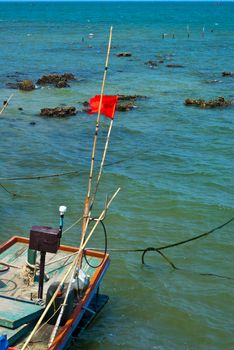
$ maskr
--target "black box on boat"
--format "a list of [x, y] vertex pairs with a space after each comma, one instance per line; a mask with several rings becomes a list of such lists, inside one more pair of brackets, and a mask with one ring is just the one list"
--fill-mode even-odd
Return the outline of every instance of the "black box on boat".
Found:
[[50, 227], [44, 226], [33, 226], [30, 231], [30, 236], [29, 249], [46, 252], [53, 253], [57, 253], [60, 243], [60, 237], [61, 235], [59, 229], [54, 229]]

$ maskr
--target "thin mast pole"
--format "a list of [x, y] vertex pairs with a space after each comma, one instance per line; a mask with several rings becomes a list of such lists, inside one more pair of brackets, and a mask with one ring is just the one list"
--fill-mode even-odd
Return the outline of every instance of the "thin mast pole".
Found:
[[105, 66], [102, 84], [101, 91], [99, 106], [98, 110], [98, 114], [96, 123], [96, 127], [93, 144], [92, 156], [90, 168], [90, 173], [89, 177], [88, 190], [85, 203], [84, 210], [82, 227], [81, 238], [80, 246], [82, 246], [86, 232], [90, 215], [89, 206], [91, 192], [92, 184], [93, 173], [95, 157], [97, 140], [100, 122], [100, 116], [101, 112], [102, 100], [104, 92], [106, 77], [107, 72], [111, 45], [112, 37], [112, 27], [111, 25], [110, 30], [108, 47]]
[[98, 189], [102, 172], [104, 165], [106, 155], [109, 143], [110, 136], [113, 124], [113, 119], [112, 119], [109, 126], [108, 133], [106, 139], [105, 147], [104, 150], [102, 160], [101, 162], [99, 171], [96, 183], [96, 185], [92, 198], [90, 207], [90, 211], [91, 213], [92, 209], [95, 199]]

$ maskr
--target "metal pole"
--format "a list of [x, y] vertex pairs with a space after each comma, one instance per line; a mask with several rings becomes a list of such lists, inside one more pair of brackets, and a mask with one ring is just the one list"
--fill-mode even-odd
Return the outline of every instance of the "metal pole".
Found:
[[43, 292], [44, 276], [45, 264], [45, 260], [46, 252], [42, 251], [40, 253], [40, 269], [39, 280], [38, 297], [39, 299], [43, 299]]

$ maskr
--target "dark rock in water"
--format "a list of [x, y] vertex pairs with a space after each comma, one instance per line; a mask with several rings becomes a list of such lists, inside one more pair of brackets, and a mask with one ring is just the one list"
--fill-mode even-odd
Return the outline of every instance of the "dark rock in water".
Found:
[[70, 87], [70, 86], [67, 81], [68, 80], [61, 79], [63, 80], [58, 81], [55, 85], [57, 88], [61, 88]]
[[132, 103], [134, 102], [127, 101], [125, 102], [119, 103], [119, 101], [116, 107], [116, 110], [120, 112], [123, 112], [132, 110], [132, 109], [137, 107]]
[[37, 82], [38, 85], [53, 85], [59, 88], [63, 87], [67, 87], [69, 86], [67, 82], [71, 80], [75, 80], [76, 79], [74, 75], [71, 73], [66, 73], [62, 74], [51, 74], [42, 76]]
[[118, 100], [116, 108], [117, 111], [122, 112], [129, 111], [133, 109], [138, 107], [133, 103], [138, 99], [143, 99], [147, 98], [146, 96], [138, 95], [118, 95]]
[[184, 66], [179, 64], [167, 64], [166, 67], [171, 68], [184, 68]]
[[6, 86], [10, 89], [18, 89], [19, 87], [19, 83], [7, 83]]
[[129, 52], [121, 52], [115, 55], [118, 57], [130, 57], [133, 55]]
[[67, 80], [76, 80], [76, 76], [75, 78], [74, 74], [70, 73], [65, 73], [61, 76]]
[[69, 106], [65, 107], [61, 107], [49, 108], [45, 108], [41, 109], [40, 115], [42, 116], [51, 117], [63, 117], [72, 116], [77, 114], [77, 111], [75, 107], [72, 107]]
[[120, 101], [122, 100], [126, 101], [140, 99], [144, 99], [148, 97], [141, 95], [118, 95], [118, 100]]
[[222, 83], [222, 81], [220, 80], [215, 79], [211, 80], [209, 80], [203, 81], [207, 84], [211, 84]]
[[222, 72], [222, 76], [234, 76], [234, 72]]
[[19, 83], [18, 85], [20, 90], [27, 91], [31, 91], [35, 89], [35, 87], [34, 83], [30, 80], [24, 80], [20, 82]]
[[154, 68], [158, 66], [157, 62], [155, 61], [150, 60], [146, 62], [145, 61], [145, 65], [149, 66], [150, 68]]
[[225, 100], [225, 98], [221, 96], [213, 100], [209, 100], [207, 101], [200, 99], [197, 100], [193, 99], [186, 99], [184, 103], [185, 105], [190, 106], [196, 106], [202, 108], [211, 108], [222, 107], [226, 107], [231, 105], [233, 101], [231, 100]]
[[23, 108], [22, 107], [18, 107], [19, 112], [20, 111], [23, 111]]

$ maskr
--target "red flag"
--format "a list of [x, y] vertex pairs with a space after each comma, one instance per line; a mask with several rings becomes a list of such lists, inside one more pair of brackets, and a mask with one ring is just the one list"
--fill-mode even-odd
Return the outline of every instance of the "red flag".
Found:
[[[114, 115], [118, 98], [118, 96], [111, 96], [103, 95], [102, 98], [102, 104], [100, 112], [106, 116], [112, 119], [114, 118]], [[96, 95], [96, 96], [91, 98], [89, 102], [89, 109], [88, 111], [90, 114], [97, 113], [99, 108], [100, 100], [101, 95]]]

